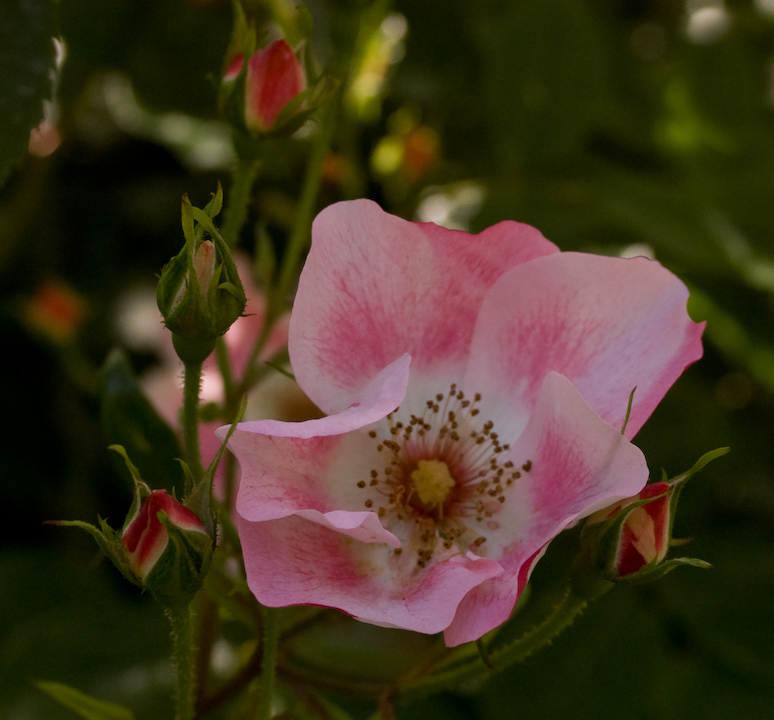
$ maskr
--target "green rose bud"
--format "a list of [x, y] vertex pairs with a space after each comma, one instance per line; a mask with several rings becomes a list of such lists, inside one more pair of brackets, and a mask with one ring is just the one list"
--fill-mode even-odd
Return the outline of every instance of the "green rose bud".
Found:
[[186, 244], [179, 254], [164, 267], [157, 290], [157, 302], [167, 327], [173, 334], [174, 346], [180, 358], [186, 363], [200, 363], [212, 352], [217, 338], [225, 333], [231, 325], [243, 312], [246, 302], [244, 291], [228, 247], [212, 221], [222, 207], [222, 192], [220, 187], [215, 197], [203, 210], [193, 207], [187, 197], [182, 198], [182, 223]]

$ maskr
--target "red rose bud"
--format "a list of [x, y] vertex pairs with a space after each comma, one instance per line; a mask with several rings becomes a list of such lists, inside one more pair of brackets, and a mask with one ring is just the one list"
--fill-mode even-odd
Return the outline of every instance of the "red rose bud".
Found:
[[588, 523], [602, 522], [610, 520], [620, 513], [623, 513], [622, 522], [613, 524], [619, 525], [617, 542], [611, 568], [616, 577], [626, 577], [638, 572], [650, 564], [656, 565], [664, 560], [669, 547], [670, 521], [670, 501], [673, 487], [666, 482], [660, 482], [646, 485], [638, 495], [621, 501], [610, 508], [600, 511], [589, 518]]
[[[245, 88], [245, 124], [247, 128], [261, 132], [267, 132], [273, 129], [279, 114], [305, 87], [304, 71], [300, 62], [284, 39], [280, 39], [266, 47], [255, 51], [248, 61]], [[236, 58], [229, 68], [229, 72], [234, 69]]]
[[586, 521], [581, 536], [582, 552], [576, 565], [575, 582], [577, 587], [591, 596], [604, 585], [619, 581], [631, 582], [654, 579], [681, 565], [709, 568], [709, 564], [702, 560], [691, 558], [665, 559], [670, 545], [683, 544], [672, 539], [672, 527], [680, 493], [686, 481], [712, 460], [728, 452], [728, 448], [720, 448], [703, 455], [690, 470], [670, 480], [646, 485], [637, 495], [622, 500], [589, 516]]
[[190, 510], [162, 490], [155, 490], [146, 498], [135, 517], [125, 527], [121, 541], [131, 570], [146, 588], [165, 606], [174, 607], [187, 604], [202, 584], [212, 554], [212, 541], [198, 517]]

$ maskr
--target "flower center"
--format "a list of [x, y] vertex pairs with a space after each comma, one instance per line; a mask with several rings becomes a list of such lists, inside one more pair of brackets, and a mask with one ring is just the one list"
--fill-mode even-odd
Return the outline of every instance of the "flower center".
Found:
[[434, 459], [428, 460], [418, 460], [417, 469], [410, 474], [413, 487], [422, 503], [429, 506], [442, 505], [449, 496], [449, 492], [456, 484], [450, 473], [446, 462]]
[[374, 508], [387, 527], [401, 535], [402, 547], [408, 547], [416, 553], [418, 567], [424, 567], [436, 554], [455, 550], [463, 553], [480, 548], [486, 541], [485, 531], [498, 529], [499, 525], [493, 518], [502, 508], [508, 488], [533, 466], [529, 459], [519, 467], [506, 455], [511, 446], [501, 442], [491, 420], [481, 421], [478, 405], [482, 396], [476, 393], [470, 401], [454, 383], [447, 393], [439, 393], [426, 402], [423, 414], [407, 416], [398, 409], [387, 416], [388, 436], [380, 438], [376, 429], [369, 432], [384, 460], [384, 464], [370, 470], [370, 480], [360, 479], [356, 485], [366, 492], [365, 508]]

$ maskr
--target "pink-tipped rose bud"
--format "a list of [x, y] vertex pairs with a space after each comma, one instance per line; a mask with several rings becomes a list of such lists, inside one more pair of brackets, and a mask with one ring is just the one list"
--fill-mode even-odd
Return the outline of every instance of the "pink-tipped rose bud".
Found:
[[202, 523], [194, 513], [162, 490], [155, 490], [146, 498], [137, 514], [128, 524], [123, 532], [122, 543], [130, 568], [144, 587], [148, 588], [158, 600], [167, 606], [187, 604], [201, 585], [211, 556], [212, 542]]
[[[621, 501], [613, 506], [597, 513], [589, 518], [589, 523], [600, 522], [614, 518], [620, 512], [624, 512], [625, 516], [620, 527], [611, 569], [617, 577], [626, 577], [638, 572], [651, 563], [655, 565], [663, 561], [669, 548], [671, 487], [666, 481], [646, 485], [638, 495]], [[629, 511], [625, 509], [636, 503], [639, 503]]]
[[261, 49], [255, 51], [248, 61], [245, 88], [245, 124], [249, 128], [263, 133], [273, 129], [279, 114], [305, 87], [305, 79], [302, 66], [285, 39], [280, 39]]
[[687, 472], [671, 480], [648, 484], [636, 495], [622, 500], [589, 516], [584, 526], [581, 538], [584, 562], [579, 563], [576, 578], [579, 586], [594, 587], [597, 579], [607, 583], [620, 581], [631, 582], [655, 579], [681, 565], [707, 568], [710, 564], [694, 558], [677, 558], [665, 560], [670, 545], [683, 544], [672, 540], [672, 526], [680, 493], [685, 482], [710, 460], [728, 451], [725, 447], [705, 455]]

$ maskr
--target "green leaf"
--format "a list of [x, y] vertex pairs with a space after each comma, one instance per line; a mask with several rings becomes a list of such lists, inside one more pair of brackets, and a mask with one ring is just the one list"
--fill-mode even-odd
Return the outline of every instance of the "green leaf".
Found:
[[36, 681], [36, 686], [62, 705], [72, 710], [87, 720], [134, 720], [134, 716], [130, 710], [115, 704], [94, 699], [78, 690], [62, 683], [47, 681]]
[[0, 5], [0, 185], [5, 181], [12, 168], [23, 158], [27, 150], [31, 130], [39, 124], [43, 116], [43, 100], [51, 97], [51, 75], [54, 65], [54, 47], [51, 35], [51, 3], [47, 0], [4, 0]]
[[127, 454], [137, 466], [138, 472], [151, 488], [165, 488], [170, 491], [182, 489], [182, 475], [175, 458], [182, 457], [182, 451], [174, 433], [167, 423], [161, 418], [143, 393], [124, 353], [116, 351], [109, 355], [103, 368], [101, 394], [101, 421], [106, 440], [111, 444], [124, 446]]

